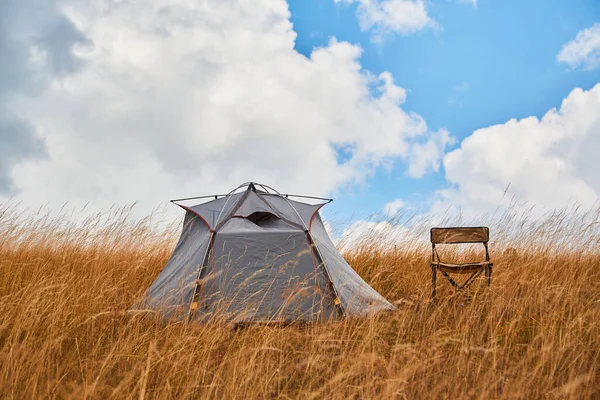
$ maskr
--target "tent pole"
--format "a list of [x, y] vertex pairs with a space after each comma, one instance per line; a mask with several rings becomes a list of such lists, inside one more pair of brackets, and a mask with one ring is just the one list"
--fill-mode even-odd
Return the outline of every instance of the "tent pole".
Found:
[[346, 313], [342, 305], [341, 300], [334, 285], [329, 272], [326, 264], [316, 244], [313, 239], [308, 226], [306, 225], [296, 209], [286, 197], [284, 197], [290, 206], [296, 213], [298, 217], [305, 227], [305, 231], [310, 242], [313, 246], [315, 250], [322, 262], [327, 278], [331, 285], [333, 289], [334, 293], [336, 297], [340, 302], [339, 306], [343, 316], [346, 316]]
[[228, 196], [224, 194], [214, 194], [216, 195], [212, 195], [198, 196], [185, 198], [173, 199], [169, 201], [172, 203], [176, 203], [174, 202], [182, 201], [198, 199], [210, 198], [215, 197], [215, 198]]
[[289, 197], [305, 198], [310, 199], [322, 200], [323, 201], [331, 202], [334, 200], [330, 198], [325, 198], [313, 196], [300, 195], [290, 194], [282, 194], [280, 195], [286, 198]]
[[[245, 182], [237, 187], [233, 190], [227, 194], [220, 194], [200, 196], [189, 197], [170, 200], [170, 202], [174, 203], [180, 201], [209, 198], [214, 197], [216, 199], [219, 197], [226, 197], [232, 194], [241, 187], [248, 186], [252, 184], [259, 186], [263, 188], [267, 194], [275, 194], [284, 198], [291, 197], [303, 198], [319, 200], [330, 202], [334, 199], [314, 196], [299, 195], [293, 194], [283, 194], [279, 192], [275, 189], [267, 185], [259, 183], [253, 182]], [[275, 193], [269, 193], [269, 189], [274, 192]]]
[[203, 268], [207, 265], [207, 258], [210, 250], [213, 244], [214, 233], [211, 229], [211, 232], [206, 251], [201, 265], [199, 265], [198, 272], [196, 276], [195, 285], [188, 313], [187, 322], [190, 323], [192, 316], [192, 306], [196, 298], [198, 291], [199, 286], [200, 286], [198, 281], [200, 280]]
[[[309, 240], [309, 242], [314, 248], [314, 249], [321, 260], [325, 271], [326, 276], [333, 289], [334, 293], [336, 297], [340, 302], [339, 307], [342, 313], [342, 316], [346, 317], [346, 313], [342, 305], [341, 300], [334, 285], [329, 272], [323, 258], [310, 233], [309, 227], [307, 227], [303, 220], [296, 209], [287, 198], [280, 193], [276, 189], [270, 188], [275, 192], [286, 200], [290, 206], [296, 213], [299, 219], [305, 227], [305, 231]], [[262, 185], [260, 186], [271, 188], [266, 185]]]
[[215, 230], [218, 225], [223, 211], [227, 205], [231, 197], [230, 197], [235, 191], [244, 186], [248, 186], [253, 182], [245, 182], [234, 189], [226, 195], [227, 199], [221, 210], [215, 223]]
[[334, 199], [311, 196], [300, 195], [288, 194], [283, 194], [279, 192], [275, 189], [269, 186], [264, 184], [256, 183], [258, 185], [266, 189], [266, 188], [270, 189], [276, 193], [278, 195], [285, 198], [290, 197], [308, 198], [313, 199], [321, 200], [330, 202], [334, 201], [332, 200]]
[[334, 284], [332, 280], [326, 264], [317, 246], [313, 239], [311, 234], [307, 230], [307, 236], [311, 245], [321, 261], [327, 279], [331, 286], [336, 297], [339, 301], [339, 308], [341, 312], [343, 317], [346, 317], [347, 315], [337, 291]]

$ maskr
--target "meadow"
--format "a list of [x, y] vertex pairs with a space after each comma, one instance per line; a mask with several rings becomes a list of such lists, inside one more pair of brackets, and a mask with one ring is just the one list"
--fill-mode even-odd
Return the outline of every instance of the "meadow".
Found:
[[[381, 246], [378, 231], [347, 248], [345, 256], [354, 269], [373, 287], [399, 308], [395, 313], [368, 318], [305, 326], [251, 326], [237, 331], [220, 322], [201, 326], [161, 322], [142, 314], [133, 315], [125, 311], [139, 298], [164, 266], [177, 239], [179, 226], [156, 230], [151, 217], [135, 220], [126, 207], [73, 222], [69, 218], [22, 210], [18, 204], [0, 204], [0, 399], [101, 399], [238, 398], [242, 399], [287, 398], [424, 398], [521, 399], [554, 398], [567, 399], [600, 398], [600, 215], [599, 211], [562, 210], [532, 220], [525, 214], [507, 213], [490, 224], [491, 235], [490, 252], [495, 265], [490, 289], [478, 282], [468, 296], [458, 294], [438, 275], [438, 302], [431, 303], [429, 220], [413, 220], [396, 246]], [[465, 223], [457, 219], [441, 223]]]

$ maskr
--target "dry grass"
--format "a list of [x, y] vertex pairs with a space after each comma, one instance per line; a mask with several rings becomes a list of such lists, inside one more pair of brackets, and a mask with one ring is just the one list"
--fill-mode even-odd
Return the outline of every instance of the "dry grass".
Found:
[[395, 251], [376, 248], [367, 241], [346, 258], [371, 285], [400, 308], [392, 315], [313, 326], [277, 328], [258, 326], [236, 331], [224, 325], [188, 326], [181, 324], [163, 324], [124, 312], [152, 282], [168, 258], [177, 234], [171, 229], [158, 235], [151, 228], [151, 220], [130, 221], [126, 210], [88, 219], [85, 224], [70, 225], [62, 219], [19, 214], [16, 206], [0, 205], [0, 398], [276, 398], [596, 398], [600, 397], [600, 256], [596, 229], [597, 213], [580, 217], [563, 213], [550, 215], [538, 222], [512, 218], [501, 219], [490, 229], [495, 238], [491, 251], [495, 266], [492, 286], [488, 291], [478, 285], [470, 299], [452, 293], [449, 286], [439, 278], [439, 304], [429, 304], [430, 276], [426, 224], [416, 225], [407, 235], [419, 238], [402, 242]]

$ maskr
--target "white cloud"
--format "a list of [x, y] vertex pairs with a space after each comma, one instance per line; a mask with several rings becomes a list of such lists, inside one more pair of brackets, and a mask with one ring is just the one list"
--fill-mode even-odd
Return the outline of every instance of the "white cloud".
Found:
[[[63, 11], [89, 43], [75, 49], [84, 66], [75, 74], [52, 80], [48, 88], [37, 96], [15, 100], [21, 115], [34, 125], [46, 143], [47, 159], [23, 162], [11, 171], [20, 198], [30, 205], [48, 202], [58, 205], [69, 199], [74, 203], [89, 203], [100, 208], [139, 200], [149, 208], [168, 198], [225, 191], [246, 180], [259, 180], [286, 191], [322, 194], [365, 179], [380, 166], [399, 160], [414, 164], [408, 168], [417, 175], [436, 166], [410, 154], [415, 151], [431, 158], [428, 142], [440, 143], [439, 132], [429, 137], [425, 121], [417, 114], [401, 109], [407, 93], [395, 84], [390, 73], [374, 76], [360, 66], [361, 48], [335, 39], [306, 58], [294, 50], [295, 37], [287, 4], [284, 0], [258, 0], [250, 3], [227, 0], [192, 2], [181, 0], [151, 0], [143, 2], [63, 1]], [[345, 161], [338, 160], [335, 148], [352, 148], [351, 156]], [[378, 94], [369, 90], [377, 85]]]
[[385, 221], [378, 222], [363, 220], [359, 220], [345, 229], [336, 244], [339, 249], [344, 252], [349, 251], [356, 251], [362, 249], [374, 248], [382, 250], [394, 249], [394, 245], [403, 245], [409, 242], [410, 230], [402, 225], [392, 223]]
[[426, 28], [437, 28], [437, 23], [428, 15], [425, 0], [333, 0], [337, 3], [358, 3], [357, 14], [362, 31], [373, 30], [375, 41], [382, 41], [385, 35], [390, 33], [394, 33], [402, 35], [407, 35]]
[[11, 174], [13, 167], [25, 159], [38, 159], [45, 156], [45, 144], [37, 135], [31, 124], [23, 118], [14, 107], [16, 98], [24, 95], [33, 96], [44, 88], [52, 76], [64, 76], [76, 72], [80, 65], [79, 61], [72, 53], [72, 48], [83, 41], [83, 37], [68, 19], [63, 16], [53, 0], [43, 0], [13, 1], [0, 1], [0, 194], [9, 195], [15, 189]]
[[426, 142], [413, 144], [409, 157], [410, 162], [407, 173], [410, 177], [419, 178], [430, 172], [438, 172], [446, 147], [455, 143], [455, 139], [446, 129], [442, 129], [430, 135]]
[[396, 199], [384, 205], [384, 212], [387, 216], [392, 217], [396, 215], [401, 209], [405, 207], [405, 203], [404, 201], [400, 199]]
[[405, 252], [413, 250], [420, 251], [425, 251], [430, 248], [429, 233], [430, 227], [436, 225], [436, 221], [427, 215], [414, 213], [408, 220], [400, 221], [392, 219], [388, 220], [381, 220], [381, 216], [375, 216], [376, 220], [360, 220], [353, 223], [346, 227], [339, 238], [335, 240], [337, 247], [344, 252], [353, 252], [365, 250], [376, 249], [382, 251], [392, 251], [397, 250]]
[[461, 3], [470, 4], [474, 7], [477, 7], [477, 0], [459, 0]]
[[573, 40], [564, 45], [557, 57], [558, 61], [569, 64], [573, 68], [582, 66], [586, 69], [594, 69], [600, 65], [600, 23], [596, 23], [591, 27], [580, 31]]
[[519, 120], [513, 119], [504, 124], [479, 129], [462, 141], [459, 148], [447, 154], [444, 158], [446, 177], [451, 186], [438, 192], [438, 199], [432, 210], [444, 213], [449, 208], [473, 215], [491, 212], [512, 202], [517, 207], [535, 205], [540, 212], [576, 203], [588, 209], [598, 200], [600, 192], [600, 124], [600, 83], [590, 90], [574, 89], [563, 102], [559, 110], [553, 109], [547, 112], [541, 120], [533, 116]]

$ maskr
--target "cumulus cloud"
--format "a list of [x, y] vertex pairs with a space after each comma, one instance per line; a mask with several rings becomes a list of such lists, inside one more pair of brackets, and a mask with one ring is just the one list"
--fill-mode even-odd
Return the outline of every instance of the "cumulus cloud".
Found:
[[[20, 102], [18, 111], [46, 142], [47, 159], [25, 161], [14, 167], [12, 174], [24, 200], [59, 203], [69, 200], [103, 207], [140, 200], [148, 206], [181, 195], [226, 191], [240, 182], [250, 180], [263, 181], [284, 190], [321, 194], [364, 180], [378, 168], [400, 160], [409, 163], [408, 169], [422, 172], [434, 164], [423, 165], [410, 152], [433, 139], [439, 146], [439, 133], [431, 134], [420, 115], [401, 109], [407, 93], [386, 73], [376, 76], [360, 67], [361, 47], [332, 39], [326, 47], [315, 49], [308, 59], [294, 50], [295, 37], [287, 4], [284, 0], [259, 0], [251, 3], [228, 0], [198, 2], [157, 0], [143, 2], [96, 0], [88, 2], [64, 0], [60, 14], [85, 37], [86, 45], [62, 52], [81, 61], [75, 72], [52, 77], [46, 90]], [[345, 149], [347, 156], [340, 160], [339, 148]]]
[[573, 68], [581, 66], [589, 70], [596, 68], [600, 65], [600, 23], [596, 23], [591, 27], [580, 31], [573, 40], [564, 45], [557, 57], [558, 61], [567, 64]]
[[14, 194], [15, 186], [12, 177], [12, 170], [15, 165], [26, 159], [37, 158], [44, 155], [44, 144], [32, 125], [18, 112], [17, 105], [23, 96], [34, 95], [43, 89], [53, 76], [63, 76], [75, 72], [80, 65], [79, 61], [72, 53], [72, 48], [84, 39], [73, 25], [58, 9], [53, 1], [31, 0], [6, 0], [0, 3], [0, 70], [0, 144], [0, 194], [9, 195]]
[[430, 246], [429, 235], [430, 226], [437, 226], [437, 221], [424, 214], [415, 214], [410, 215], [408, 219], [402, 221], [392, 218], [387, 220], [381, 219], [382, 215], [376, 215], [373, 220], [359, 220], [347, 226], [342, 232], [340, 238], [333, 238], [338, 248], [344, 252], [359, 252], [364, 250], [368, 251], [373, 249], [381, 251], [389, 251], [400, 250], [404, 252], [413, 250], [424, 251]]
[[357, 14], [360, 26], [363, 31], [372, 30], [376, 41], [381, 41], [387, 34], [394, 33], [402, 35], [406, 35], [411, 34], [426, 28], [437, 28], [437, 23], [428, 15], [425, 0], [333, 0], [337, 3], [358, 3]]
[[541, 119], [530, 117], [519, 120], [512, 119], [506, 123], [476, 130], [472, 135], [463, 140], [459, 148], [447, 154], [443, 162], [449, 187], [440, 191], [432, 210], [444, 212], [449, 209], [460, 210], [464, 213], [479, 214], [491, 212], [510, 203], [516, 207], [535, 205], [539, 211], [561, 208], [571, 204], [578, 204], [588, 209], [598, 200], [600, 192], [600, 158], [600, 113], [600, 83], [590, 90], [574, 89], [563, 101], [560, 109], [549, 110]]
[[409, 155], [409, 165], [407, 173], [410, 177], [417, 178], [421, 178], [430, 172], [438, 172], [442, 160], [444, 156], [446, 147], [455, 143], [455, 138], [445, 129], [440, 130], [431, 134], [425, 142], [412, 144], [412, 150]]
[[410, 231], [408, 228], [398, 224], [393, 224], [386, 221], [377, 221], [359, 220], [347, 227], [342, 233], [341, 237], [337, 242], [337, 247], [344, 252], [370, 248], [385, 250], [393, 249], [395, 245], [405, 245], [410, 235]]
[[395, 200], [385, 204], [383, 209], [385, 214], [388, 216], [392, 217], [396, 215], [404, 206], [405, 208], [405, 203], [403, 200], [399, 199], [395, 199]]

